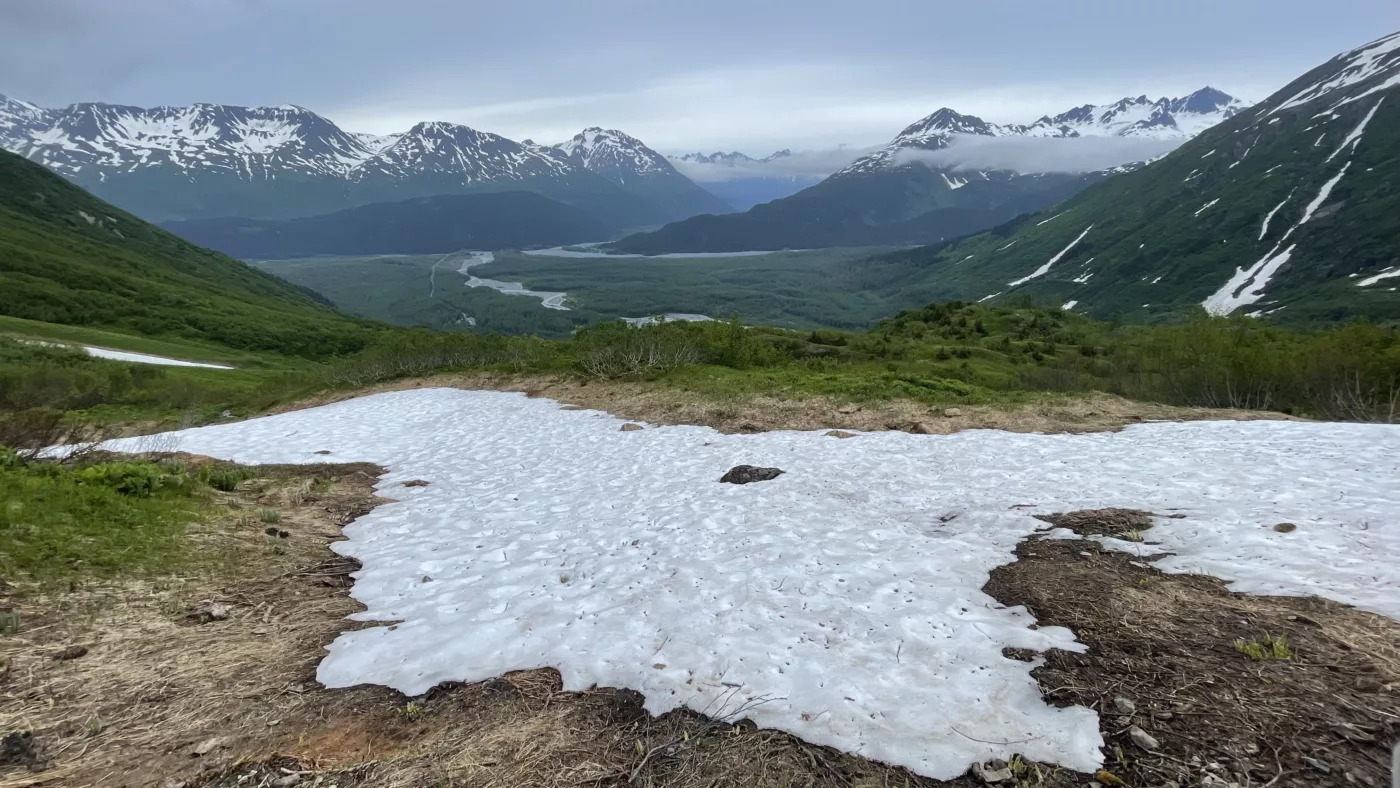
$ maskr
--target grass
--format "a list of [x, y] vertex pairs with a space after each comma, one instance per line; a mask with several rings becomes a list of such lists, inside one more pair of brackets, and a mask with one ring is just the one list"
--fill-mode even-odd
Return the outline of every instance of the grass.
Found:
[[7, 452], [0, 456], [0, 537], [0, 577], [47, 583], [83, 578], [164, 570], [180, 559], [186, 547], [182, 538], [187, 526], [199, 518], [204, 502], [197, 480], [154, 463], [141, 461], [108, 462], [72, 466], [46, 462], [23, 463]]
[[264, 366], [270, 363], [267, 355], [235, 351], [225, 346], [192, 340], [168, 340], [84, 326], [63, 325], [0, 315], [0, 335], [14, 338], [89, 345], [193, 361], [224, 363], [239, 366]]
[[1246, 656], [1253, 661], [1288, 660], [1293, 659], [1293, 653], [1288, 644], [1286, 635], [1273, 636], [1267, 632], [1260, 636], [1248, 639], [1238, 638], [1234, 643], [1235, 650]]
[[692, 313], [723, 317], [739, 313], [749, 323], [799, 329], [826, 327], [864, 330], [889, 314], [928, 301], [920, 291], [883, 285], [883, 274], [858, 266], [855, 262], [885, 250], [874, 248], [781, 252], [763, 256], [722, 258], [558, 258], [499, 251], [494, 263], [472, 267], [472, 273], [484, 278], [523, 282], [530, 289], [569, 293], [570, 311], [546, 310], [537, 299], [504, 295], [486, 288], [468, 288], [455, 263], [432, 268], [443, 256], [324, 257], [256, 262], [258, 268], [323, 293], [341, 307], [357, 315], [393, 323], [446, 329], [566, 337], [579, 327], [613, 319], [669, 313]]

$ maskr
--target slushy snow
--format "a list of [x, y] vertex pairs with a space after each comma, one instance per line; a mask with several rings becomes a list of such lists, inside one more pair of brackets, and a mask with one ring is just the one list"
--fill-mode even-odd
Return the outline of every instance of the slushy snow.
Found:
[[[556, 402], [509, 393], [424, 389], [382, 394], [234, 424], [184, 430], [164, 438], [182, 450], [248, 463], [295, 463], [369, 461], [389, 468], [376, 490], [392, 500], [349, 525], [335, 551], [362, 561], [352, 593], [368, 610], [351, 618], [387, 624], [343, 633], [329, 648], [317, 678], [331, 688], [380, 683], [414, 696], [444, 681], [480, 681], [517, 669], [556, 667], [569, 691], [598, 685], [638, 689], [653, 714], [684, 706], [719, 717], [740, 708], [757, 724], [946, 780], [963, 773], [972, 762], [1014, 755], [1090, 772], [1103, 762], [1097, 715], [1085, 707], [1055, 708], [1044, 701], [1027, 664], [1001, 656], [1003, 647], [1084, 650], [1067, 629], [1040, 626], [1024, 608], [1002, 606], [980, 590], [994, 567], [1012, 562], [1017, 542], [1049, 527], [1031, 514], [1119, 505], [1180, 514], [1184, 519], [1159, 518], [1149, 535], [1177, 553], [1160, 564], [1169, 571], [1207, 571], [1250, 593], [1319, 595], [1394, 617], [1400, 616], [1400, 486], [1400, 426], [1270, 421], [1155, 423], [1105, 433], [1045, 435], [972, 430], [942, 437], [879, 431], [840, 441], [812, 431], [730, 435], [691, 425], [620, 432], [621, 421], [597, 411], [562, 411]], [[739, 486], [717, 483], [727, 468], [743, 463], [784, 468], [775, 481]], [[114, 449], [138, 450], [147, 438], [111, 442]], [[1299, 524], [1292, 535], [1271, 530], [1281, 520]]]

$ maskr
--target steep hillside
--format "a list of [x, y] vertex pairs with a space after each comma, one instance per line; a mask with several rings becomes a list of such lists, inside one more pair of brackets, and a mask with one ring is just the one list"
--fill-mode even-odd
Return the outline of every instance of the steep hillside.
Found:
[[791, 196], [729, 217], [698, 217], [617, 242], [613, 248], [630, 253], [655, 253], [797, 248], [840, 245], [930, 243], [985, 230], [1019, 214], [1044, 208], [1103, 178], [1108, 171], [1073, 174], [967, 166], [918, 158], [951, 148], [959, 138], [1048, 137], [1139, 137], [1161, 141], [1161, 151], [1225, 118], [1233, 117], [1246, 104], [1208, 87], [1181, 99], [1126, 99], [1104, 108], [1086, 105], [1054, 117], [1044, 117], [1031, 124], [999, 125], [945, 107], [903, 129], [886, 146], [861, 158], [820, 183]]
[[587, 213], [532, 192], [501, 192], [486, 194], [446, 195], [362, 206], [326, 215], [281, 221], [231, 218], [166, 223], [163, 227], [195, 243], [240, 258], [280, 258], [322, 255], [406, 254], [445, 253], [461, 249], [489, 250], [538, 246], [553, 246], [593, 241], [608, 237], [614, 231]]
[[1400, 320], [1400, 86], [1400, 33], [1340, 55], [1299, 78], [1262, 103], [1201, 134], [1165, 158], [1135, 172], [1114, 177], [1037, 216], [940, 249], [901, 253], [924, 268], [937, 284], [936, 297], [992, 299], [1025, 294], [1095, 316], [1154, 320], [1203, 308], [1214, 314], [1276, 315], [1279, 319], [1310, 322], [1360, 317]]
[[666, 158], [648, 147], [639, 140], [619, 131], [591, 127], [555, 147], [575, 166], [597, 174], [625, 190], [659, 207], [669, 222], [701, 214], [729, 213], [733, 209], [720, 198], [700, 187], [678, 171]]
[[317, 358], [360, 349], [380, 330], [377, 326], [342, 315], [295, 286], [218, 253], [202, 249], [99, 200], [37, 164], [10, 153], [0, 153], [0, 315], [64, 324], [106, 327], [139, 334], [201, 339], [240, 349], [266, 350]]
[[146, 108], [87, 103], [49, 110], [0, 96], [0, 146], [40, 163], [107, 200], [152, 221], [218, 217], [289, 218], [327, 213], [353, 206], [442, 194], [493, 191], [534, 191], [584, 209], [610, 225], [625, 227], [658, 224], [669, 216], [658, 206], [571, 162], [561, 152], [450, 123], [419, 123], [405, 133], [383, 136], [348, 133], [324, 117], [294, 105], [249, 108], [210, 104]]

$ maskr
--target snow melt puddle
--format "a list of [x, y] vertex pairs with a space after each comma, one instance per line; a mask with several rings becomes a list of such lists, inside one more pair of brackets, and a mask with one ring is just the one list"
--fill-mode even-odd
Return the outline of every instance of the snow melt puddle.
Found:
[[[1083, 649], [1063, 627], [1040, 627], [1022, 607], [1004, 607], [980, 591], [992, 568], [1013, 561], [1016, 543], [1046, 526], [1029, 514], [1119, 505], [1181, 512], [1185, 520], [1160, 519], [1149, 535], [1177, 553], [1160, 564], [1169, 571], [1204, 571], [1235, 582], [1237, 592], [1318, 595], [1400, 617], [1400, 486], [1400, 426], [1263, 421], [1134, 425], [1119, 433], [1043, 435], [974, 430], [941, 437], [880, 431], [841, 441], [812, 431], [732, 435], [686, 426], [620, 432], [621, 421], [595, 411], [564, 411], [554, 402], [507, 393], [428, 389], [381, 394], [277, 416], [172, 433], [181, 450], [242, 462], [291, 463], [365, 460], [390, 468], [377, 490], [393, 500], [347, 526], [336, 551], [362, 561], [352, 594], [368, 608], [354, 619], [402, 623], [343, 633], [328, 649], [317, 679], [332, 688], [375, 682], [415, 696], [444, 681], [479, 681], [516, 669], [555, 666], [570, 691], [598, 685], [638, 689], [653, 713], [684, 706], [718, 716], [746, 704], [756, 724], [949, 780], [974, 761], [1021, 756], [1090, 772], [1102, 762], [1098, 719], [1090, 709], [1045, 704], [1027, 663], [1002, 657], [1002, 647]], [[783, 468], [779, 479], [742, 486], [716, 482], [729, 467], [743, 463]], [[1299, 524], [1293, 535], [1270, 528], [1281, 520]], [[110, 443], [113, 449], [138, 449], [140, 438]]]
[[522, 283], [479, 278], [469, 273], [469, 269], [474, 266], [494, 262], [494, 252], [471, 252], [457, 271], [468, 277], [466, 287], [487, 287], [507, 295], [517, 295], [540, 298], [544, 308], [569, 311], [568, 307], [563, 304], [568, 294], [563, 292], [535, 291], [526, 289]]

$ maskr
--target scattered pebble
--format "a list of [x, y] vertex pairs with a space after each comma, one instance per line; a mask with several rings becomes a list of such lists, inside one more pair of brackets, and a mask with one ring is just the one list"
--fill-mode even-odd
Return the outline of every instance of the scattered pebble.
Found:
[[1280, 533], [1291, 533], [1297, 529], [1297, 525], [1287, 522], [1279, 523], [1273, 526], [1273, 530]]
[[212, 737], [195, 745], [191, 751], [192, 755], [196, 757], [201, 757], [216, 749], [226, 746], [224, 737]]
[[640, 431], [644, 429], [642, 426], [636, 424], [630, 423], [626, 423], [621, 426], [620, 431], [625, 432]]
[[1121, 714], [1130, 716], [1136, 713], [1136, 704], [1131, 700], [1123, 696], [1119, 696], [1114, 698], [1114, 706]]
[[424, 487], [429, 486], [430, 482], [426, 480], [417, 479], [402, 482], [404, 487]]
[[1004, 765], [997, 766], [1003, 762], [994, 761], [987, 764], [973, 764], [972, 771], [986, 783], [993, 784], [1011, 780], [1013, 776], [1011, 769]]
[[214, 602], [202, 611], [205, 619], [212, 621], [220, 621], [230, 619], [232, 612], [232, 606], [221, 602]]
[[953, 418], [963, 416], [963, 411], [958, 408], [947, 408], [942, 411], [944, 417]]
[[80, 658], [84, 656], [88, 653], [88, 648], [80, 645], [70, 645], [55, 653], [52, 658], [56, 661], [66, 661]]
[[1305, 756], [1302, 759], [1307, 765], [1320, 772], [1326, 774], [1331, 773], [1331, 768], [1327, 763], [1311, 757]]
[[842, 438], [842, 439], [855, 437], [856, 436], [852, 433], [840, 430], [832, 430], [825, 433], [825, 436], [829, 437]]
[[1160, 746], [1159, 742], [1153, 737], [1138, 726], [1131, 726], [1128, 731], [1130, 739], [1138, 746], [1146, 750], [1157, 750]]

